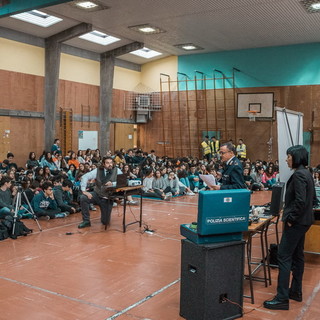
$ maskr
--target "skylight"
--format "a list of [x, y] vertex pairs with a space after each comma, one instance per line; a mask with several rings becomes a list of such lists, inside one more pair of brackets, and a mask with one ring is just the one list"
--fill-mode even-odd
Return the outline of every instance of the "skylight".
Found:
[[102, 45], [106, 46], [115, 42], [120, 41], [120, 39], [106, 34], [96, 30], [93, 31], [88, 33], [87, 33], [79, 37], [79, 38], [96, 43]]
[[144, 48], [130, 52], [132, 54], [148, 59], [161, 55], [162, 55], [162, 53], [149, 49], [145, 47]]
[[30, 11], [10, 16], [13, 18], [20, 20], [37, 25], [43, 27], [48, 27], [61, 21], [62, 21], [62, 19], [54, 16], [49, 15], [43, 12], [37, 10], [34, 10]]

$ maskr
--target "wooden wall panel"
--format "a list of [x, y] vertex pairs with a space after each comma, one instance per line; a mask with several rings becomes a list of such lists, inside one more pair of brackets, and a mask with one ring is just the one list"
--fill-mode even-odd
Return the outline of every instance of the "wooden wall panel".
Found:
[[18, 165], [24, 167], [30, 151], [34, 151], [39, 158], [43, 151], [44, 141], [44, 119], [39, 119], [17, 118], [11, 117], [10, 122], [11, 129], [10, 136], [10, 147], [11, 151], [15, 156], [15, 160]]
[[[138, 124], [138, 146], [148, 151], [155, 149], [159, 155], [166, 154], [170, 156], [186, 155], [190, 153], [190, 144], [192, 156], [197, 156], [201, 150], [199, 143], [202, 132], [206, 130], [208, 124], [209, 131], [221, 130], [223, 142], [229, 139], [243, 138], [248, 147], [248, 155], [252, 160], [259, 159], [268, 159], [268, 147], [266, 143], [273, 137], [273, 160], [277, 159], [277, 135], [275, 122], [251, 122], [246, 119], [237, 119], [237, 137], [234, 137], [234, 120], [233, 89], [219, 89], [214, 92], [214, 90], [180, 91], [179, 96], [180, 103], [178, 103], [178, 92], [171, 92], [170, 100], [168, 92], [162, 92], [163, 108], [161, 112], [152, 112], [152, 119], [146, 124]], [[319, 155], [320, 151], [320, 85], [310, 86], [274, 87], [256, 88], [237, 88], [235, 92], [274, 92], [277, 106], [299, 111], [304, 113], [304, 131], [312, 130], [314, 139], [311, 147], [311, 164], [314, 166], [320, 163]], [[0, 70], [0, 108], [43, 112], [43, 97], [44, 77]], [[10, 126], [10, 149], [15, 155], [18, 162], [24, 163], [30, 150], [40, 154], [43, 150], [43, 119], [17, 118], [11, 117], [9, 122]], [[90, 105], [90, 116], [99, 118], [99, 87], [70, 81], [60, 80], [59, 87], [58, 107], [72, 108], [75, 116], [81, 116], [81, 105]], [[134, 112], [125, 108], [124, 104], [126, 91], [114, 89], [113, 94], [113, 100], [112, 117], [122, 119], [134, 119]], [[78, 130], [99, 130], [99, 122], [89, 122], [73, 122], [73, 140], [74, 150], [78, 149]], [[111, 149], [114, 150], [114, 126], [112, 123], [110, 129]], [[207, 110], [208, 118], [205, 117], [205, 95], [207, 99]], [[56, 120], [57, 138], [59, 131], [59, 119]], [[227, 120], [225, 122], [224, 105], [227, 109]], [[218, 128], [216, 128], [216, 110], [218, 117]], [[225, 104], [223, 100], [225, 94], [227, 100]], [[167, 142], [164, 149], [163, 141]], [[227, 132], [223, 131], [227, 125]], [[189, 118], [188, 113], [187, 106], [189, 106]], [[190, 139], [188, 129], [190, 126]], [[314, 127], [319, 129], [313, 131]]]
[[2, 70], [0, 70], [0, 89], [1, 93], [0, 104], [0, 108], [5, 109], [14, 109], [30, 111], [36, 111], [40, 112], [43, 111], [43, 107], [44, 97], [43, 93], [44, 89], [44, 79], [43, 77], [20, 73]]

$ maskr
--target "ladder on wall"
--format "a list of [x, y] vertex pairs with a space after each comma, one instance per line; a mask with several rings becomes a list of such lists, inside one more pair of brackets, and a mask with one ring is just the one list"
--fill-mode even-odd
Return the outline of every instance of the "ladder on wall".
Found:
[[[183, 73], [177, 72], [177, 81], [172, 81], [169, 75], [161, 73], [160, 78], [160, 88], [161, 104], [163, 107], [161, 115], [162, 119], [162, 134], [163, 154], [172, 156], [173, 158], [176, 156], [190, 155], [202, 157], [201, 143], [205, 135], [215, 135], [224, 142], [237, 138], [236, 117], [235, 77], [234, 74], [237, 69], [233, 68], [232, 76], [227, 77], [224, 73], [218, 70], [214, 69], [212, 77], [208, 78], [208, 76], [200, 71], [195, 71], [194, 79]], [[172, 85], [176, 85], [176, 93], [172, 89]], [[178, 75], [185, 77], [179, 80]], [[213, 85], [212, 90], [207, 88]], [[202, 77], [197, 77], [198, 73]]]
[[61, 145], [62, 149], [65, 154], [69, 151], [67, 150], [72, 150], [73, 130], [73, 111], [72, 109], [68, 109], [60, 108], [60, 137]]

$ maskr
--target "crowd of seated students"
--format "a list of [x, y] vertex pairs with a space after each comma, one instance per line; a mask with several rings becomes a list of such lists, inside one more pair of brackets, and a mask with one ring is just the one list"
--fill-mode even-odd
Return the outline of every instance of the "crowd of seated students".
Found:
[[[96, 168], [101, 163], [102, 157], [99, 150], [82, 150], [76, 151], [69, 150], [64, 156], [59, 146], [59, 141], [55, 141], [51, 151], [44, 151], [38, 159], [35, 152], [30, 152], [24, 167], [18, 167], [14, 160], [13, 153], [8, 153], [6, 158], [0, 164], [0, 218], [4, 219], [5, 215], [14, 213], [14, 198], [17, 192], [17, 186], [21, 185], [36, 216], [48, 219], [63, 218], [79, 210], [78, 198], [81, 194], [80, 186], [81, 178], [85, 173]], [[218, 185], [221, 181], [224, 164], [215, 157], [210, 160], [193, 157], [181, 157], [173, 159], [165, 156], [157, 157], [154, 150], [149, 153], [139, 149], [135, 148], [130, 150], [121, 149], [114, 152], [108, 151], [105, 156], [113, 156], [116, 166], [127, 176], [128, 180], [141, 180], [143, 185], [143, 196], [165, 200], [170, 200], [173, 196], [184, 195], [194, 195], [201, 190], [206, 190], [207, 186], [200, 176], [212, 174], [215, 178]], [[269, 190], [278, 181], [279, 169], [277, 161], [268, 163], [260, 160], [252, 162], [248, 159], [241, 159], [246, 187], [252, 190]], [[27, 202], [22, 199], [22, 205], [18, 211], [18, 217], [23, 218], [32, 218]], [[315, 185], [320, 186], [319, 174], [320, 170], [320, 165], [313, 170]], [[88, 190], [94, 186], [94, 181], [89, 181]], [[137, 202], [130, 198], [127, 204], [136, 204]], [[92, 205], [91, 210], [96, 210]]]

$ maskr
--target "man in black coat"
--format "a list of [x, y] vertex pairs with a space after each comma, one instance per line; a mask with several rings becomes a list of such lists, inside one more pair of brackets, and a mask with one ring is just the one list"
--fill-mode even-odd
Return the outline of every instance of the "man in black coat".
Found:
[[[308, 164], [308, 151], [302, 146], [298, 145], [289, 148], [287, 151], [287, 165], [295, 171], [287, 182], [285, 198], [285, 206], [283, 212], [282, 221], [284, 225], [283, 232], [278, 251], [278, 261], [279, 269], [277, 293], [273, 300], [264, 302], [264, 307], [269, 309], [280, 310], [289, 310], [289, 299], [302, 302], [302, 279], [304, 271], [304, 249], [305, 233], [307, 232], [314, 220], [313, 206], [317, 203], [313, 178], [310, 172], [306, 167]], [[290, 273], [292, 270], [292, 279], [290, 288], [289, 289]]]
[[233, 144], [228, 142], [229, 143], [222, 144], [219, 151], [221, 158], [221, 160], [225, 163], [225, 167], [222, 174], [222, 180], [221, 178], [222, 183], [221, 185], [211, 186], [210, 185], [210, 189], [214, 190], [237, 189], [247, 188], [246, 187], [243, 176], [243, 168], [241, 163], [239, 159], [235, 156], [236, 152], [235, 148]]

